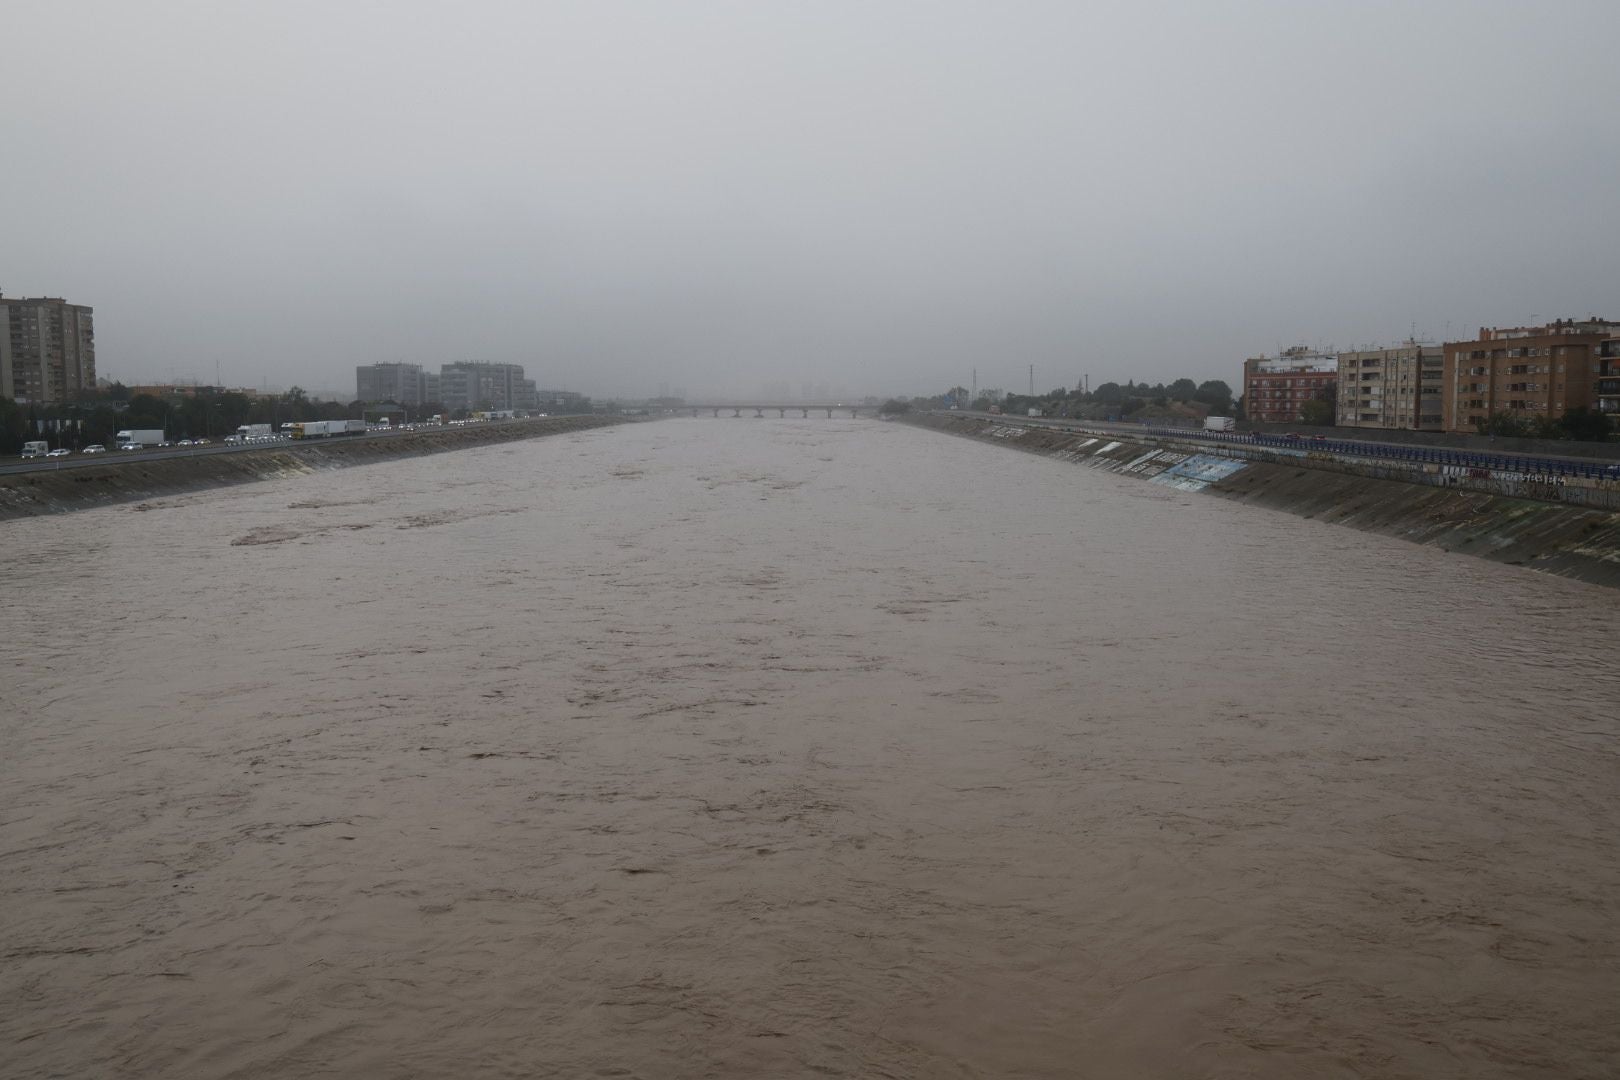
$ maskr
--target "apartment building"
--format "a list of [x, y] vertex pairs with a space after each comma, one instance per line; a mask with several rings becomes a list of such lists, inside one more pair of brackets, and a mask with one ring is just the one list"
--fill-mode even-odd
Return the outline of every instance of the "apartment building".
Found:
[[44, 404], [71, 402], [79, 392], [96, 388], [93, 308], [69, 303], [60, 298], [0, 298], [0, 396], [27, 403]]
[[1601, 408], [1600, 392], [1604, 342], [1620, 335], [1620, 323], [1592, 318], [1585, 320], [1559, 320], [1539, 326], [1480, 329], [1477, 340], [1445, 343], [1444, 352], [1443, 428], [1449, 432], [1470, 432], [1491, 416], [1503, 412], [1520, 421], [1560, 418], [1569, 408]]
[[405, 406], [415, 406], [438, 400], [436, 394], [429, 394], [430, 379], [436, 390], [439, 376], [426, 373], [421, 365], [408, 363], [375, 363], [356, 367], [356, 396], [358, 400], [369, 403], [392, 402]]
[[1614, 420], [1620, 420], [1620, 336], [1608, 338], [1600, 344], [1598, 365], [1597, 408]]
[[1337, 354], [1338, 384], [1336, 399], [1336, 424], [1341, 427], [1441, 431], [1444, 421], [1443, 410], [1445, 359], [1442, 347], [1411, 342], [1396, 348], [1345, 352]]
[[525, 377], [522, 365], [469, 361], [443, 364], [439, 375], [439, 401], [448, 409], [534, 409], [539, 406], [535, 382]]
[[1278, 423], [1297, 423], [1305, 402], [1319, 399], [1337, 386], [1340, 374], [1337, 354], [1315, 351], [1303, 346], [1294, 346], [1271, 358], [1260, 356], [1244, 361], [1244, 407], [1247, 418], [1254, 421]]

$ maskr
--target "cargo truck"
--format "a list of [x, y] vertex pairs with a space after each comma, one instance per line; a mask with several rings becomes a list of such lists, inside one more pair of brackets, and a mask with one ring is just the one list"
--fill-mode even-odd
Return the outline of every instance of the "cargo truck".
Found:
[[118, 431], [115, 436], [115, 442], [119, 450], [136, 449], [161, 446], [165, 442], [164, 429], [130, 429]]
[[1207, 416], [1204, 423], [1204, 431], [1234, 431], [1236, 426], [1235, 418], [1222, 416]]
[[22, 458], [27, 459], [46, 456], [49, 451], [48, 441], [26, 441], [22, 447]]
[[363, 420], [333, 420], [331, 421], [308, 421], [291, 425], [292, 435], [295, 439], [303, 439], [365, 433], [366, 426]]
[[239, 426], [236, 430], [238, 441], [245, 441], [270, 437], [274, 432], [271, 424], [247, 424]]

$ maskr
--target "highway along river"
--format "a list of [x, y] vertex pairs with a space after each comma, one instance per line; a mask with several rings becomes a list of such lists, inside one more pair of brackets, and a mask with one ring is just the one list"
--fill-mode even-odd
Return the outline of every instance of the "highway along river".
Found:
[[0, 1072], [7, 1076], [186, 1077], [1560, 1077], [1609, 1075], [1620, 1056], [1620, 669], [1614, 592], [874, 420], [700, 418], [560, 436], [6, 524], [0, 696]]

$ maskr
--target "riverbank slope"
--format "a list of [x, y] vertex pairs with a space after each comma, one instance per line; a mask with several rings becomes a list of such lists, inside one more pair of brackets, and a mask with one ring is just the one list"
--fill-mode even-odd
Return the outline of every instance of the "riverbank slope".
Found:
[[1611, 587], [1620, 587], [1620, 511], [1508, 495], [1460, 486], [1409, 482], [1393, 467], [1313, 461], [1306, 454], [1276, 461], [1217, 446], [1112, 432], [1093, 433], [1023, 425], [1013, 418], [994, 422], [971, 417], [922, 414], [901, 418], [910, 424], [1157, 482], [1364, 530]]
[[383, 436], [282, 443], [256, 449], [121, 460], [113, 458], [89, 464], [74, 462], [70, 467], [0, 475], [0, 520], [54, 513], [346, 467], [597, 428], [626, 422], [618, 417], [565, 416], [427, 429]]

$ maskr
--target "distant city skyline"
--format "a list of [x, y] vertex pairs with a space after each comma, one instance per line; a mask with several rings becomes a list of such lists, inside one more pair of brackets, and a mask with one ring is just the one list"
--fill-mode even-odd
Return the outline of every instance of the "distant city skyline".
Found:
[[1033, 1], [1011, 10], [991, 3], [613, 6], [486, 1], [469, 14], [423, 2], [323, 6], [318, 36], [299, 5], [134, 5], [80, 0], [7, 12], [12, 41], [72, 39], [72, 49], [12, 49], [0, 71], [0, 144], [30, 167], [7, 172], [8, 215], [0, 229], [0, 289], [94, 306], [99, 370], [118, 379], [341, 388], [357, 363], [521, 363], [536, 379], [605, 396], [645, 397], [662, 381], [699, 396], [754, 393], [762, 383], [829, 382], [858, 395], [925, 392], [970, 381], [1024, 388], [1033, 363], [1038, 390], [1101, 381], [1237, 378], [1243, 359], [1300, 343], [1339, 350], [1472, 338], [1482, 326], [1619, 315], [1620, 123], [1608, 44], [1620, 36], [1620, 5], [1583, 0], [1485, 7], [1457, 0], [1403, 6], [1165, 3], [1112, 7]]

